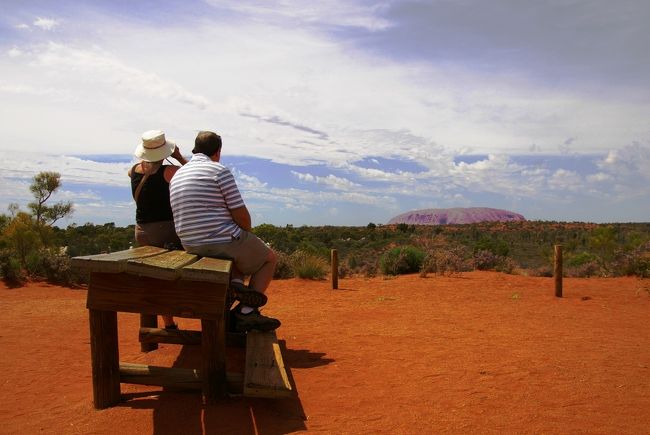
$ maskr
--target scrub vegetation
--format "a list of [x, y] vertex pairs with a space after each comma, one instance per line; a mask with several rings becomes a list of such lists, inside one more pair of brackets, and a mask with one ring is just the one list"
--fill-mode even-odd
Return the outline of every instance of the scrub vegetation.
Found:
[[[283, 227], [265, 224], [255, 227], [253, 231], [274, 248], [279, 258], [275, 278], [325, 279], [329, 273], [331, 248], [338, 250], [339, 276], [367, 276], [418, 273], [424, 278], [430, 274], [448, 276], [472, 270], [489, 270], [533, 276], [552, 276], [553, 244], [563, 245], [565, 275], [571, 277], [608, 277], [634, 275], [643, 278], [650, 278], [650, 223], [630, 223], [600, 224], [576, 222], [523, 221], [519, 222], [487, 222], [475, 224], [427, 226], [369, 224], [363, 227], [321, 226], [317, 227], [288, 225]], [[0, 214], [0, 273], [7, 284], [18, 286], [27, 279], [40, 279], [69, 286], [84, 281], [85, 277], [76, 275], [70, 266], [70, 257], [103, 253], [127, 249], [134, 246], [134, 226], [118, 227], [114, 223], [74, 225], [63, 228], [53, 226], [54, 222], [72, 212], [72, 203], [49, 204], [50, 197], [60, 186], [60, 177], [58, 173], [44, 172], [34, 177], [31, 189], [35, 200], [28, 205], [29, 212], [21, 211], [15, 203], [9, 207], [8, 214]]]

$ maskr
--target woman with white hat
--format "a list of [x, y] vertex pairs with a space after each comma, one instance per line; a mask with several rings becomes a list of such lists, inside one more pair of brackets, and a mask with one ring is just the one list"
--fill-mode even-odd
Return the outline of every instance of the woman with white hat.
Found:
[[[180, 240], [175, 231], [172, 211], [169, 199], [169, 183], [178, 168], [174, 165], [163, 165], [163, 161], [169, 157], [175, 158], [182, 166], [187, 162], [174, 142], [166, 139], [164, 132], [157, 130], [151, 130], [142, 134], [141, 142], [135, 150], [135, 155], [141, 160], [128, 171], [131, 182], [133, 196], [136, 202], [136, 216], [135, 239], [139, 246], [147, 245], [161, 247], [172, 245], [181, 246]], [[162, 316], [166, 329], [177, 329], [172, 316]]]

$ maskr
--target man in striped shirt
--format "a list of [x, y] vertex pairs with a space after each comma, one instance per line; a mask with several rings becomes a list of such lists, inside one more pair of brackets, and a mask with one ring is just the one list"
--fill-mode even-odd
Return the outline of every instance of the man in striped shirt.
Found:
[[[250, 214], [241, 196], [231, 171], [220, 163], [222, 143], [220, 136], [212, 132], [202, 131], [196, 136], [192, 159], [177, 171], [170, 183], [170, 200], [173, 212], [176, 232], [187, 252], [202, 256], [232, 259], [238, 273], [232, 274], [236, 277], [231, 283], [230, 292], [239, 303], [232, 312], [235, 320], [235, 328], [239, 331], [276, 329], [280, 324], [279, 320], [261, 315], [257, 307], [266, 304], [265, 292], [272, 279], [277, 260], [274, 252], [261, 240], [249, 231], [252, 227]], [[249, 287], [244, 286], [241, 275], [250, 275]]]

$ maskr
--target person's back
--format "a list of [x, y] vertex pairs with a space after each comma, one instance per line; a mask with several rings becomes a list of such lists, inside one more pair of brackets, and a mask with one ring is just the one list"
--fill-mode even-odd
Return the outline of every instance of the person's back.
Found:
[[[163, 221], [173, 221], [173, 215], [169, 195], [169, 184], [166, 180], [164, 174], [166, 168], [162, 165], [157, 165], [157, 168], [153, 168], [156, 172], [150, 173], [140, 190], [136, 205], [136, 223], [141, 224]], [[131, 170], [131, 189], [134, 196], [140, 184], [145, 176], [146, 169], [142, 168], [145, 163], [144, 161], [133, 166]]]
[[230, 242], [233, 237], [239, 237], [242, 229], [234, 222], [229, 210], [242, 207], [244, 203], [239, 193], [231, 172], [219, 162], [213, 162], [206, 154], [196, 153], [184, 167], [179, 169], [172, 180], [171, 185], [170, 203], [174, 211], [174, 220], [177, 233], [181, 239], [184, 247], [198, 246], [213, 243], [221, 243]]
[[[163, 165], [163, 160], [171, 156], [177, 160], [182, 166], [186, 162], [175, 143], [166, 139], [163, 131], [153, 130], [144, 132], [134, 154], [142, 160], [127, 171], [130, 178], [133, 197], [136, 203], [136, 212], [135, 241], [141, 246], [145, 245], [163, 247], [180, 245], [180, 240], [176, 234], [173, 219], [173, 213], [171, 209], [169, 183], [177, 169], [177, 166]], [[178, 327], [173, 321], [173, 317], [164, 315], [163, 319], [167, 329]]]
[[[234, 296], [240, 303], [233, 311], [237, 330], [246, 331], [254, 329], [263, 330], [274, 330], [281, 324], [278, 320], [261, 315], [256, 308], [267, 303], [264, 293], [272, 279], [277, 260], [274, 252], [262, 241], [251, 232], [251, 218], [237, 187], [235, 180], [229, 169], [219, 163], [221, 152], [221, 138], [213, 132], [200, 132], [197, 136], [191, 160], [175, 174], [170, 184], [170, 198], [176, 230], [186, 251], [201, 256], [232, 259], [237, 272], [230, 286]], [[243, 286], [242, 275], [250, 275], [249, 287]]]

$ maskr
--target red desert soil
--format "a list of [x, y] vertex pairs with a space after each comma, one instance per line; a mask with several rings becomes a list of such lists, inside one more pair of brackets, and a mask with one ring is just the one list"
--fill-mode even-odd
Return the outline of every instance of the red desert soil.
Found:
[[[122, 385], [123, 404], [100, 412], [92, 407], [86, 292], [37, 283], [14, 290], [0, 285], [0, 433], [187, 434], [201, 433], [274, 434], [306, 431], [328, 433], [650, 433], [650, 282], [633, 278], [565, 280], [564, 299], [554, 298], [552, 278], [534, 278], [476, 271], [458, 277], [344, 278], [335, 292], [328, 283], [297, 280], [273, 281], [267, 312], [283, 320], [277, 336], [284, 341], [283, 355], [298, 396], [292, 399], [272, 400], [234, 397], [204, 408], [197, 393], [163, 391], [156, 387]], [[138, 315], [119, 314], [120, 360], [166, 366], [197, 362], [198, 348], [163, 344], [159, 350], [146, 354], [140, 353], [137, 341]], [[200, 329], [196, 321], [180, 319], [181, 328]]]

